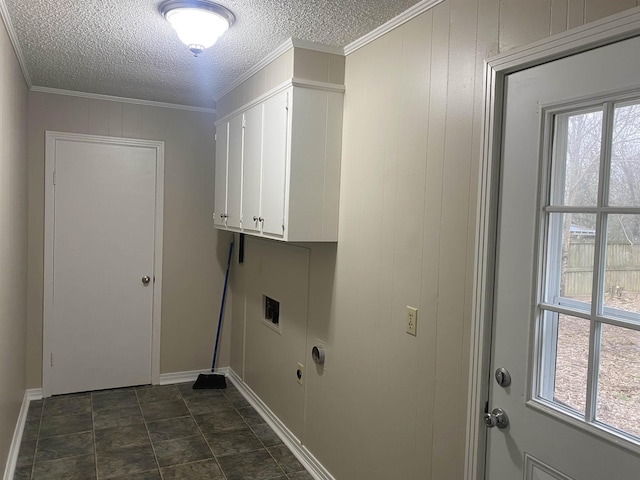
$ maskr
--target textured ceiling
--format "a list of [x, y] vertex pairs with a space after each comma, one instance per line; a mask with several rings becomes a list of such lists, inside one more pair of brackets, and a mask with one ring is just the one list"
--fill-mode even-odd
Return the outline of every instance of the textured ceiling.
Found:
[[159, 12], [160, 0], [5, 0], [33, 85], [75, 91], [205, 107], [213, 107], [213, 93], [221, 91], [289, 38], [293, 38], [342, 47], [347, 45], [416, 4], [419, 0], [218, 0], [236, 14], [236, 22], [213, 46], [195, 59]]

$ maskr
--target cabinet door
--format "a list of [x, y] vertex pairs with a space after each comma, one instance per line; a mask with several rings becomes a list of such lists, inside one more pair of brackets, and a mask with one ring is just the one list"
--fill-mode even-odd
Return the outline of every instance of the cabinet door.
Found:
[[262, 147], [263, 105], [259, 104], [248, 110], [245, 114], [243, 173], [242, 218], [242, 223], [244, 231], [251, 231], [255, 232], [260, 231], [261, 223], [259, 220], [260, 216], [260, 199], [262, 160]]
[[222, 227], [226, 226], [226, 211], [227, 189], [228, 131], [228, 123], [222, 123], [216, 129], [215, 171], [214, 189], [214, 225]]
[[243, 115], [241, 114], [234, 117], [229, 121], [228, 146], [227, 189], [227, 226], [240, 229], [242, 176], [243, 146]]
[[269, 99], [264, 103], [263, 120], [263, 151], [261, 212], [263, 233], [279, 236], [283, 236], [284, 232], [286, 170], [288, 137], [288, 111], [287, 102], [289, 91], [285, 91]]

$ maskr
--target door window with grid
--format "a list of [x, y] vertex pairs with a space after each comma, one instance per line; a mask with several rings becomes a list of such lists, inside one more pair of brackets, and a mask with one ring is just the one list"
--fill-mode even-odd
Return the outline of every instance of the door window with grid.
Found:
[[586, 104], [546, 114], [550, 160], [546, 176], [548, 180], [541, 210], [540, 274], [535, 342], [536, 358], [532, 395], [534, 403], [552, 409], [562, 417], [605, 436], [626, 439], [628, 445], [640, 445], [640, 95], [635, 97], [611, 98], [596, 104]]

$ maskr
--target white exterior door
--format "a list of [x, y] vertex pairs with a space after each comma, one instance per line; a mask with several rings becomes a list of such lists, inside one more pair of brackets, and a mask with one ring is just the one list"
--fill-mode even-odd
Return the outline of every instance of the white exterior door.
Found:
[[48, 143], [48, 159], [53, 154], [53, 204], [48, 206], [47, 212], [52, 215], [52, 258], [48, 257], [44, 275], [52, 281], [45, 305], [45, 342], [44, 361], [51, 394], [57, 394], [152, 383], [153, 310], [154, 302], [154, 253], [156, 213], [156, 184], [158, 161], [156, 148], [85, 141], [58, 139]]
[[[498, 228], [489, 411], [501, 407], [509, 417], [508, 428], [488, 428], [486, 480], [603, 480], [635, 480], [640, 478], [640, 249], [640, 128], [640, 39], [635, 38], [511, 74], [506, 81]], [[511, 385], [501, 387], [492, 374], [501, 367], [511, 374]]]

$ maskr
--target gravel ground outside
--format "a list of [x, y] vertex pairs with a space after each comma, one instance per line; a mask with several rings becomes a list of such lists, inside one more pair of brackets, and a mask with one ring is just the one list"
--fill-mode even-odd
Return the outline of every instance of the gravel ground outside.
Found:
[[[601, 346], [601, 353], [598, 382], [597, 420], [640, 437], [640, 331], [603, 324]], [[584, 414], [585, 408], [587, 377], [587, 365], [589, 345], [589, 321], [575, 317], [561, 316], [559, 324], [555, 389], [555, 399]], [[636, 312], [640, 312], [640, 293], [626, 293], [617, 297], [608, 297], [605, 303], [609, 306]]]

